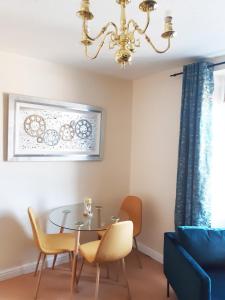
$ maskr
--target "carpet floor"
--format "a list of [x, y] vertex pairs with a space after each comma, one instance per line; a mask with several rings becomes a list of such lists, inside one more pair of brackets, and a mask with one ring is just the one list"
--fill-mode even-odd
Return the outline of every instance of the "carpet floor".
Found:
[[[73, 296], [71, 297], [69, 286], [70, 286], [70, 273], [68, 265], [63, 265], [57, 266], [55, 270], [47, 269], [44, 270], [38, 297], [38, 300], [89, 300], [94, 299], [95, 280], [96, 268], [85, 263], [77, 293], [74, 292]], [[138, 266], [134, 252], [126, 260], [128, 278], [131, 290], [132, 300], [166, 300], [166, 281], [163, 274], [162, 265], [147, 256], [141, 254], [141, 258], [143, 266], [142, 270]], [[34, 294], [36, 279], [32, 274], [28, 274], [0, 282], [0, 300], [33, 300]], [[122, 272], [119, 273], [119, 282], [116, 281], [118, 271], [118, 267], [113, 263], [110, 267], [110, 279], [106, 279], [106, 269], [102, 266], [99, 296], [99, 300], [124, 300], [128, 299], [127, 290], [124, 286]], [[170, 300], [177, 300], [172, 290], [171, 293]]]

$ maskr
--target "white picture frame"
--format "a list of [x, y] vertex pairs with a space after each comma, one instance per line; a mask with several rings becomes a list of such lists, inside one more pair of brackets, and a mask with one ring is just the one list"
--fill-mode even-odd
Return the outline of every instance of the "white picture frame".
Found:
[[35, 97], [16, 94], [9, 94], [8, 125], [8, 150], [7, 157], [8, 161], [76, 161], [99, 160], [103, 159], [103, 121], [104, 113], [102, 108], [84, 104], [80, 104], [72, 102], [57, 101]]

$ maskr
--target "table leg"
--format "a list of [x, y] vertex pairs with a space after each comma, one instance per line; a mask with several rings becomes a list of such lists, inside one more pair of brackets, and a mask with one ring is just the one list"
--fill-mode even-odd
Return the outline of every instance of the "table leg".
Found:
[[76, 230], [75, 239], [75, 243], [73, 259], [72, 265], [72, 269], [71, 286], [71, 294], [73, 293], [74, 287], [78, 286], [77, 285], [76, 274], [77, 265], [78, 255], [79, 246], [80, 242], [80, 230], [78, 230], [77, 232]]

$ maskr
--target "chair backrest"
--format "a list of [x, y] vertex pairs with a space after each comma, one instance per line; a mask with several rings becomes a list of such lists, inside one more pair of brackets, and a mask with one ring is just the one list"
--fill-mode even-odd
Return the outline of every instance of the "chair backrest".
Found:
[[45, 234], [42, 230], [36, 217], [35, 216], [31, 207], [28, 208], [28, 213], [32, 228], [33, 236], [34, 241], [41, 252], [45, 252], [45, 239], [46, 235]]
[[131, 252], [133, 243], [133, 225], [132, 221], [123, 221], [125, 222], [120, 222], [112, 224], [107, 230], [103, 237], [102, 237], [96, 256], [95, 261], [99, 263], [107, 262], [111, 262], [119, 260], [125, 257]]
[[127, 196], [123, 201], [120, 209], [128, 214], [129, 220], [133, 221], [134, 231], [133, 233], [135, 237], [136, 236], [140, 234], [142, 226], [142, 200], [139, 198], [135, 196]]

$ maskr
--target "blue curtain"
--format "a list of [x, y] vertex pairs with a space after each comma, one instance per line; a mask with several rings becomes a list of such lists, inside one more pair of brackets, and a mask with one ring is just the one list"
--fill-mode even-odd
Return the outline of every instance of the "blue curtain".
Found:
[[210, 196], [210, 172], [212, 129], [212, 96], [214, 87], [213, 72], [213, 67], [208, 68], [209, 63], [205, 62], [199, 62], [184, 67], [182, 99], [180, 131], [179, 152], [178, 165], [175, 214], [175, 226], [183, 225], [196, 226], [210, 226], [211, 221]]

